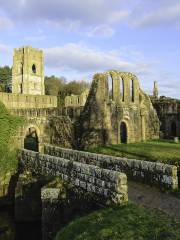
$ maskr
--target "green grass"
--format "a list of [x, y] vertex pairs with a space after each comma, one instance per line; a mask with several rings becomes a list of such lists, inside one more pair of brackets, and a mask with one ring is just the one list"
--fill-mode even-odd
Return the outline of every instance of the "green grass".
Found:
[[150, 141], [138, 143], [126, 144], [112, 145], [104, 146], [100, 146], [95, 148], [89, 149], [90, 152], [94, 152], [104, 154], [122, 157], [151, 161], [156, 161], [175, 165], [179, 167], [180, 167], [180, 144], [174, 143], [173, 141], [159, 140], [153, 140], [155, 141]]
[[17, 117], [10, 115], [8, 111], [2, 103], [0, 101], [0, 174], [1, 176], [6, 173], [8, 172], [12, 172], [16, 169], [17, 163], [16, 154], [15, 143], [12, 138], [15, 134], [19, 126], [23, 123], [23, 119], [19, 117]]
[[129, 204], [125, 206], [113, 208], [109, 208], [102, 210], [97, 211], [87, 216], [80, 218], [76, 219], [58, 233], [55, 240], [180, 240], [180, 225], [172, 219], [161, 213], [157, 211], [146, 209], [137, 205], [133, 204]]

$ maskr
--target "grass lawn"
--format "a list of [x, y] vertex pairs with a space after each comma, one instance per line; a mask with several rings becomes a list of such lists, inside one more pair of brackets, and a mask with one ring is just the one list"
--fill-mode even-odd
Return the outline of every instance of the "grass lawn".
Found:
[[180, 240], [180, 225], [172, 219], [161, 213], [157, 211], [146, 209], [137, 205], [133, 204], [129, 204], [125, 206], [113, 208], [109, 208], [97, 211], [84, 217], [76, 219], [58, 233], [55, 240]]
[[110, 145], [106, 146], [101, 146], [94, 148], [88, 150], [91, 152], [101, 153], [104, 154], [111, 155], [136, 159], [151, 161], [157, 161], [175, 165], [179, 167], [180, 167], [180, 144], [174, 143], [173, 141], [159, 140], [152, 140], [154, 141], [149, 141], [145, 142], [128, 144]]

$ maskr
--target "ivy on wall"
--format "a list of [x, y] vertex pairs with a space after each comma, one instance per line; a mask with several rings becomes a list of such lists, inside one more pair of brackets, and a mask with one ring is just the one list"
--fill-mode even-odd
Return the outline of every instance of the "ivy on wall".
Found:
[[0, 102], [0, 175], [5, 173], [14, 171], [16, 169], [17, 163], [16, 154], [15, 143], [12, 138], [15, 134], [18, 128], [23, 122], [23, 118], [18, 117], [14, 116], [11, 115], [3, 104], [3, 103]]

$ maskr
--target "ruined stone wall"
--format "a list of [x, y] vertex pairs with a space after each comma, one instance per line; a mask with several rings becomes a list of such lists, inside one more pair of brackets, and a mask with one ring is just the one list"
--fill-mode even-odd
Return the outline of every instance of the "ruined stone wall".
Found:
[[88, 192], [96, 194], [104, 199], [113, 203], [119, 204], [120, 203], [124, 203], [128, 201], [127, 188], [127, 178], [125, 174], [116, 171], [104, 169], [99, 167], [78, 162], [74, 162], [69, 160], [58, 157], [51, 156], [30, 151], [26, 150], [20, 150], [18, 157], [22, 166], [32, 172], [39, 175], [54, 176], [59, 176], [65, 181], [72, 183], [76, 187], [78, 187]]
[[67, 114], [67, 111], [63, 112], [62, 109], [54, 108], [45, 108], [39, 109], [34, 108], [30, 109], [10, 109], [10, 113], [14, 115], [24, 117], [24, 122], [22, 126], [20, 126], [15, 137], [14, 138], [18, 148], [24, 148], [24, 140], [32, 127], [35, 130], [38, 138], [39, 150], [41, 152], [43, 152], [44, 146], [46, 143], [50, 144], [54, 144], [62, 147], [66, 147], [71, 148], [75, 147], [74, 125], [73, 121], [70, 119], [68, 115], [62, 116], [62, 113]]
[[[122, 142], [130, 143], [150, 139], [159, 138], [159, 122], [157, 114], [152, 105], [150, 98], [140, 88], [138, 80], [136, 76], [130, 73], [125, 73], [114, 71], [110, 71], [104, 73], [95, 75], [85, 106], [80, 116], [79, 127], [79, 132], [81, 140], [79, 144], [81, 148], [86, 148], [93, 145], [112, 144], [117, 144]], [[126, 133], [124, 134], [122, 130], [122, 125], [124, 125], [126, 129]], [[123, 141], [123, 135], [125, 135], [125, 140]]]
[[3, 102], [7, 109], [18, 109], [37, 108], [56, 108], [57, 106], [57, 97], [55, 96], [41, 95], [35, 95], [21, 94], [17, 94], [0, 92], [0, 101]]
[[67, 116], [55, 116], [49, 118], [49, 126], [50, 142], [55, 145], [60, 146], [62, 146], [68, 148], [73, 148], [76, 146], [75, 137], [74, 127], [73, 123], [69, 117]]
[[76, 161], [82, 163], [90, 164], [104, 168], [113, 170], [123, 172], [127, 175], [129, 179], [133, 180], [154, 186], [156, 186], [161, 189], [165, 188], [168, 189], [174, 189], [178, 188], [177, 168], [176, 166], [155, 162], [150, 162], [139, 160], [123, 158], [104, 155], [68, 149], [59, 148], [54, 146], [46, 145], [45, 148], [45, 153], [52, 156], [61, 157], [72, 161]]
[[159, 99], [152, 99], [152, 101], [153, 105], [156, 110], [161, 123], [160, 128], [162, 135], [162, 137], [167, 138], [169, 138], [180, 137], [180, 101], [176, 99], [172, 99], [164, 97], [160, 97]]
[[87, 98], [87, 97], [89, 93], [89, 89], [86, 89], [82, 94], [78, 95], [73, 95], [73, 94], [69, 96], [66, 96], [65, 99], [65, 107], [83, 107], [85, 105]]

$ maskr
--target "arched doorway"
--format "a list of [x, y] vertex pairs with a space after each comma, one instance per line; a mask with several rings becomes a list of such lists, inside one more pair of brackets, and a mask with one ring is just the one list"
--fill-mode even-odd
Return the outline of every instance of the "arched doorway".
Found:
[[121, 143], [127, 143], [127, 127], [125, 122], [121, 122], [120, 127], [120, 135]]
[[177, 129], [176, 124], [177, 123], [173, 122], [171, 124], [171, 136], [176, 137], [176, 131]]
[[24, 148], [30, 150], [38, 152], [39, 150], [39, 145], [38, 136], [35, 128], [34, 127], [30, 127], [28, 130], [28, 132], [26, 134], [24, 141]]

